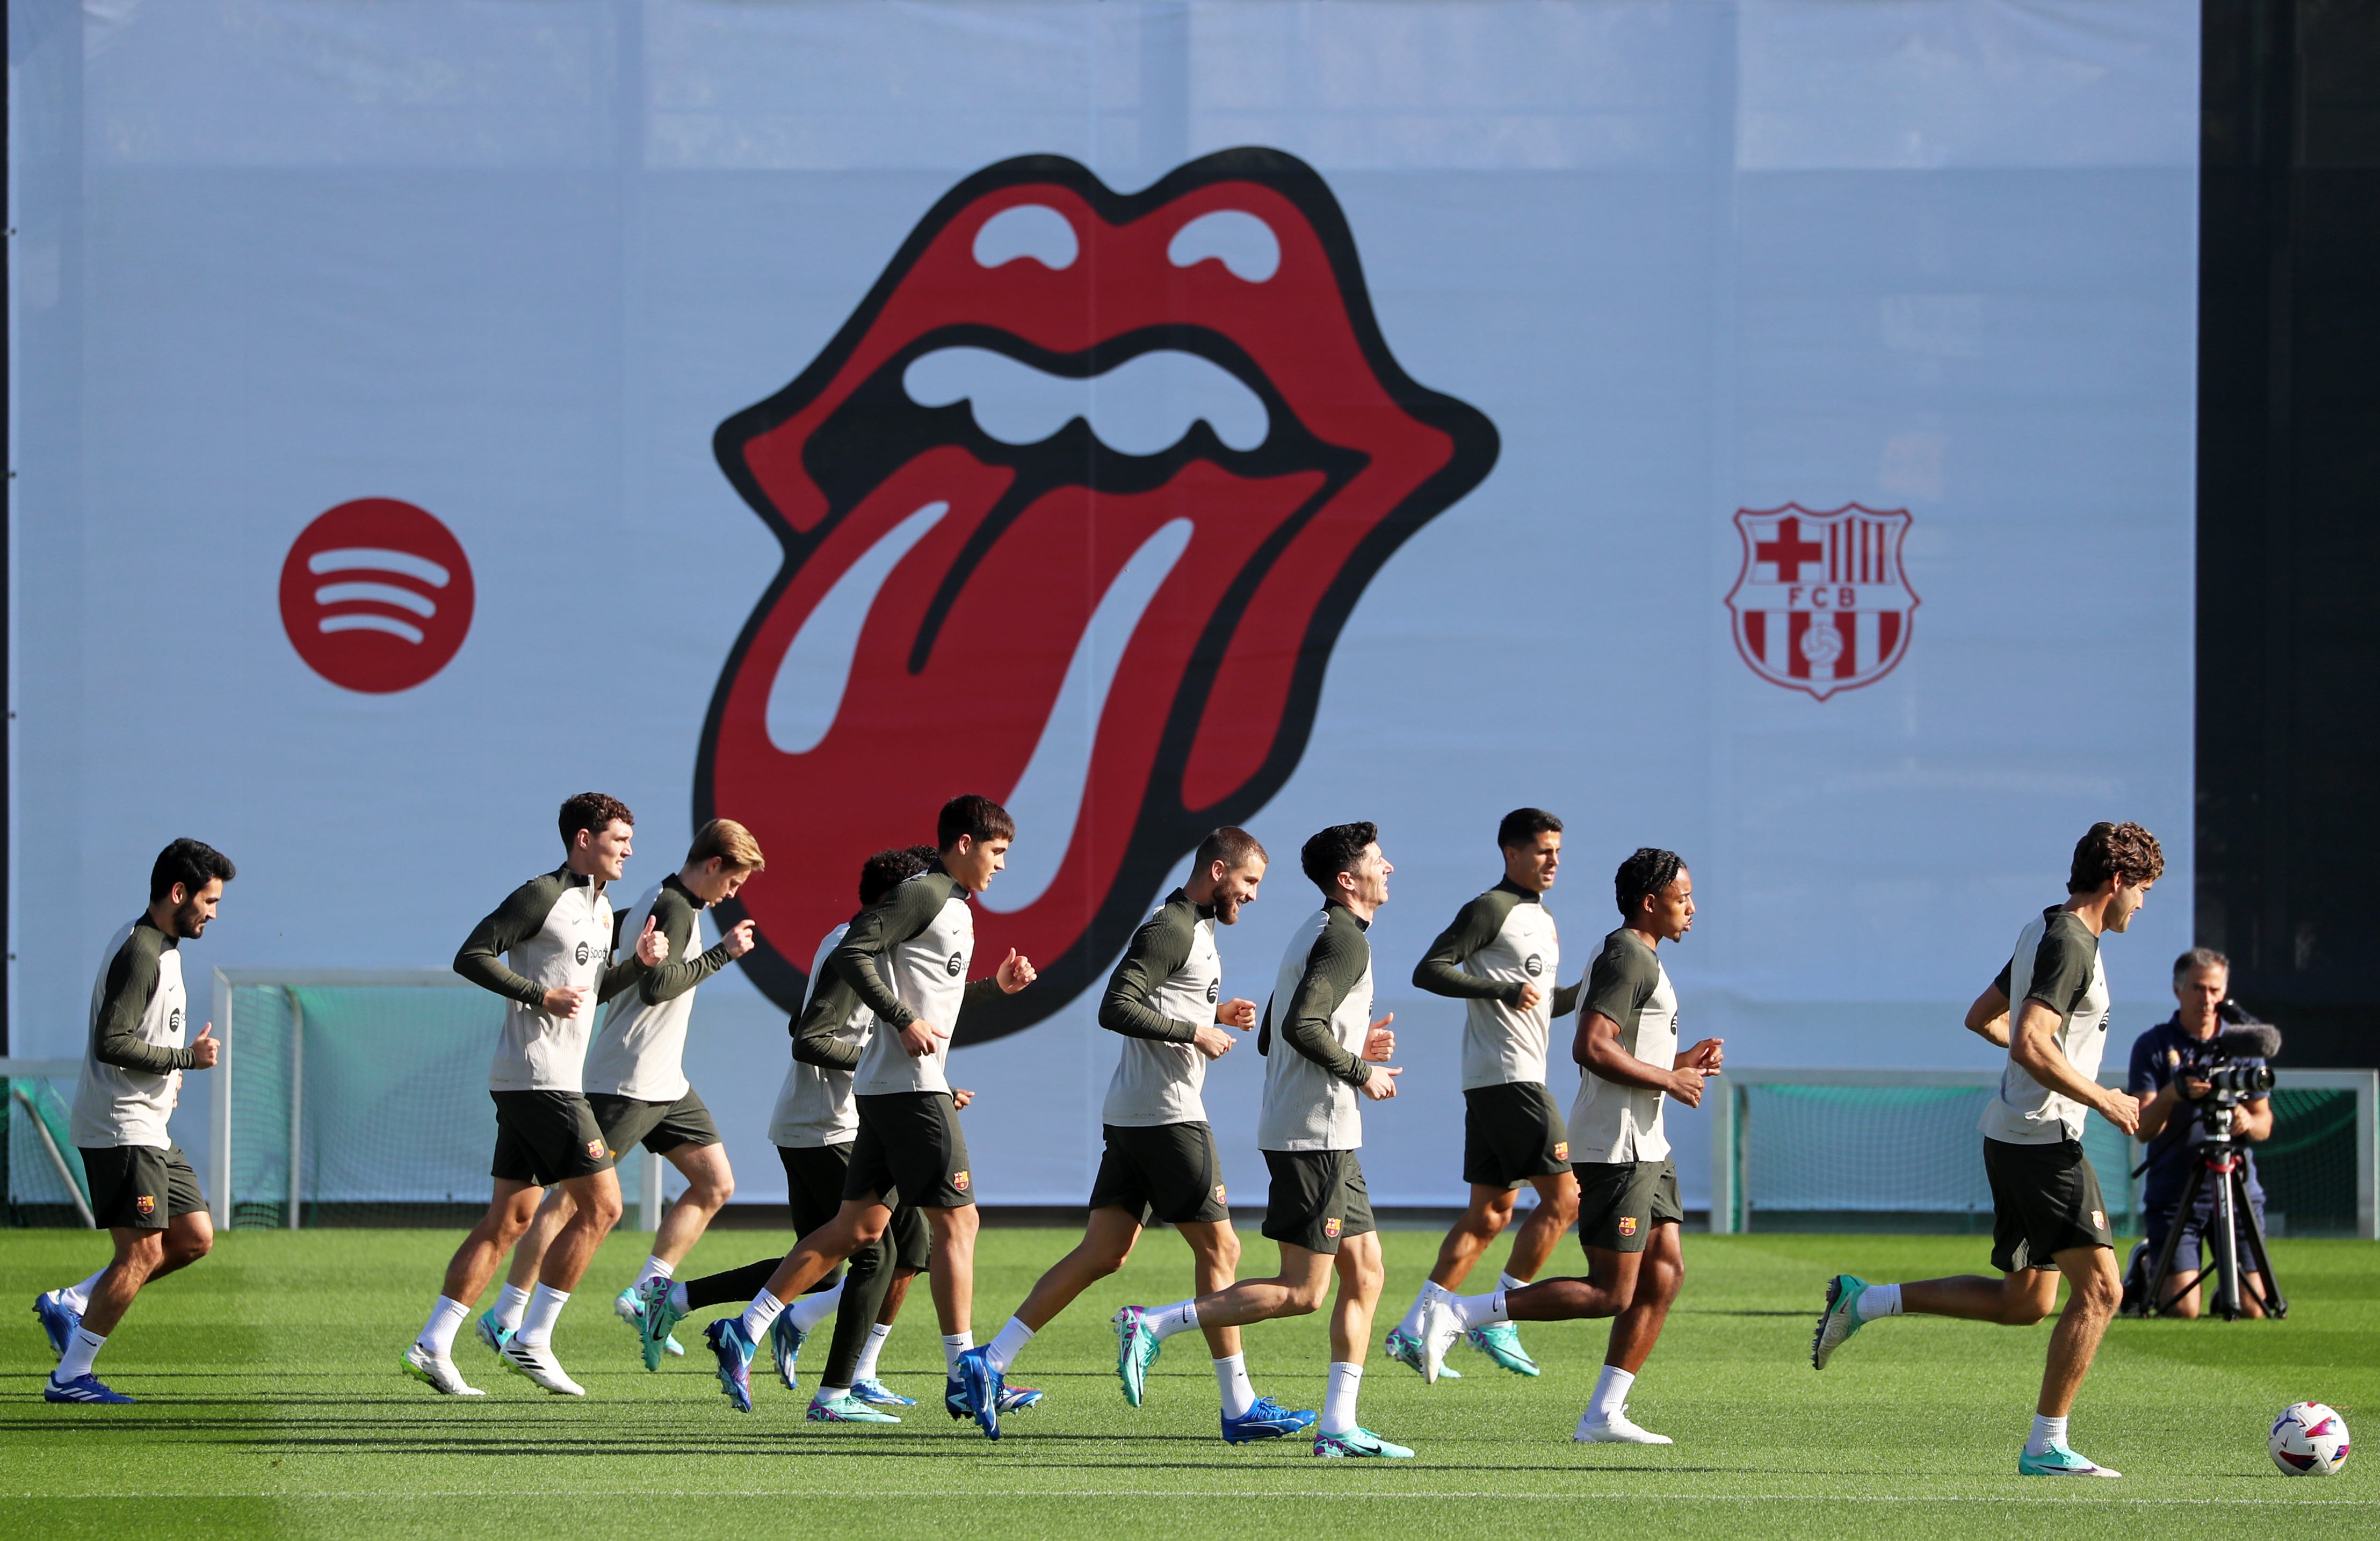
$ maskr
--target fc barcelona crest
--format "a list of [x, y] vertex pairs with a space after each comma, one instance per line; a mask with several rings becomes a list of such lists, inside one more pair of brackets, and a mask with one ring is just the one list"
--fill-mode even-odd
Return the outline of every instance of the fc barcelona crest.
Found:
[[1756, 673], [1779, 686], [1805, 691], [1819, 699], [1874, 682], [1890, 672], [1908, 651], [1913, 613], [1920, 601], [1905, 580], [1901, 547], [1912, 518], [1906, 510], [1877, 511], [1854, 504], [1821, 514], [1790, 504], [1769, 510], [1740, 509], [1734, 516], [1743, 552], [1738, 580], [1727, 598], [1737, 650]]

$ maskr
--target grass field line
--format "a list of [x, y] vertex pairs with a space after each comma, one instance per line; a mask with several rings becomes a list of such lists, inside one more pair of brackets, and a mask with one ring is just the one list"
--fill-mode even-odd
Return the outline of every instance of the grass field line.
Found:
[[[2035, 1498], [1986, 1494], [1693, 1493], [1649, 1494], [1642, 1488], [1620, 1490], [1572, 1489], [1522, 1494], [1507, 1490], [1447, 1490], [1393, 1493], [1343, 1489], [1281, 1488], [1268, 1489], [1151, 1488], [1040, 1489], [957, 1494], [948, 1489], [868, 1489], [870, 1499], [1045, 1500], [1050, 1499], [1326, 1499], [1361, 1501], [1521, 1501], [1570, 1502], [1584, 1499], [1724, 1503], [1998, 1503], [2130, 1507], [2313, 1507], [2371, 1508], [2369, 1500], [2355, 1499], [2084, 1495], [2091, 1490], [2071, 1486]], [[497, 1499], [780, 1499], [816, 1496], [802, 1489], [664, 1489], [529, 1488], [508, 1486], [496, 1488], [276, 1492], [140, 1492], [140, 1500], [267, 1499], [276, 1501], [429, 1500]], [[128, 1496], [119, 1491], [24, 1494], [24, 1498], [65, 1501], [115, 1500]]]

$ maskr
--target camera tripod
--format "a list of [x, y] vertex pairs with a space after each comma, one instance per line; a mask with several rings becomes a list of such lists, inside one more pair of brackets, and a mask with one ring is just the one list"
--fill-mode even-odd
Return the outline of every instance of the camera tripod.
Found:
[[[2139, 1314], [2159, 1316], [2172, 1305], [2165, 1294], [2178, 1248], [2200, 1195], [2211, 1182], [2216, 1195], [2213, 1214], [2202, 1238], [2202, 1244], [2214, 1250], [2220, 1280], [2214, 1308], [2228, 1321], [2241, 1317], [2240, 1272], [2243, 1257], [2262, 1282], [2264, 1314], [2277, 1320], [2287, 1315], [2287, 1304], [2271, 1265], [2259, 1217], [2248, 1201], [2246, 1154], [2231, 1136], [2231, 1112], [2239, 1098], [2218, 1094], [2195, 1110], [2207, 1135], [2194, 1155], [2167, 1235], [2151, 1267]], [[2148, 1170], [2159, 1153], [2153, 1152], [2132, 1174], [2137, 1177]]]

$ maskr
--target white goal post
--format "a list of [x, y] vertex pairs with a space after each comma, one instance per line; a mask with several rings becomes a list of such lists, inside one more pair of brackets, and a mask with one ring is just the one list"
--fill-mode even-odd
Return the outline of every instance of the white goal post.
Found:
[[[1998, 1084], [1998, 1071], [1730, 1067], [1712, 1087], [1711, 1230], [1721, 1234], [1755, 1230], [1759, 1216], [1988, 1216], [1990, 1204], [1977, 1146], [1976, 1118]], [[2319, 1202], [2333, 1229], [2369, 1239], [2380, 1234], [2380, 1071], [2277, 1069], [2275, 1138], [2256, 1150], [2276, 1208], [2285, 1178], [2296, 1203]], [[2143, 1149], [2095, 1114], [2086, 1124], [2084, 1142], [2113, 1211], [2129, 1216], [2138, 1208], [2131, 1172]], [[2107, 1072], [2102, 1084], [2121, 1085], [2121, 1073]]]
[[[222, 1048], [211, 1082], [206, 1187], [215, 1225], [298, 1229], [329, 1215], [343, 1223], [451, 1223], [460, 1207], [486, 1204], [494, 1116], [486, 1093], [486, 1067], [504, 1016], [505, 1001], [445, 970], [322, 970], [214, 969], [212, 1015]], [[643, 1230], [658, 1228], [662, 1200], [662, 1159], [644, 1151], [619, 1168], [624, 1195]]]

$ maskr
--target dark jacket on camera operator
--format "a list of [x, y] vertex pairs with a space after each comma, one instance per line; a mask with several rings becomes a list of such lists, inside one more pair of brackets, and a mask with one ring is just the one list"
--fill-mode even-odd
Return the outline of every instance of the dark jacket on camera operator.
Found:
[[[2143, 1212], [2155, 1216], [2177, 1204], [2199, 1147], [2204, 1143], [2205, 1132], [2197, 1106], [2183, 1097], [2172, 1104], [2160, 1128], [2150, 1129], [2146, 1104], [2173, 1081], [2223, 1058], [2216, 1053], [2216, 1037], [2199, 1038], [2181, 1025], [2179, 1013], [2139, 1037], [2132, 1049], [2126, 1089], [2143, 1102], [2144, 1117], [2140, 1134], [2154, 1159], [2145, 1175], [2142, 1197]], [[2248, 1147], [2249, 1139], [2265, 1137], [2270, 1131], [2269, 1099], [2262, 1097], [2243, 1098], [2239, 1106], [2252, 1132], [2237, 1135], [2251, 1199], [2261, 1209], [2264, 1196]], [[2218, 1037], [2222, 1030], [2251, 1018], [2227, 1001], [2216, 1025]], [[2267, 1062], [2258, 1057], [2233, 1057], [2225, 1062], [2244, 1068], [2263, 1068]]]

